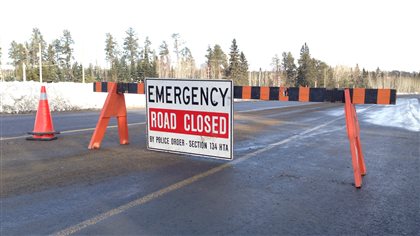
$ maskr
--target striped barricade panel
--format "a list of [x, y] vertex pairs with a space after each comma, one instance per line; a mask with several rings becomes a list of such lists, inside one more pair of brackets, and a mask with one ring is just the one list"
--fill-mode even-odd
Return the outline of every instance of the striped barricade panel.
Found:
[[[117, 83], [117, 93], [125, 93], [140, 94], [144, 94], [144, 83]], [[108, 90], [113, 82], [94, 82], [93, 85], [93, 91], [96, 92], [108, 92]]]
[[110, 82], [94, 82], [93, 85], [94, 92], [108, 92], [108, 83], [112, 83]]
[[[249, 99], [272, 100], [289, 101], [312, 102], [333, 102], [344, 103], [344, 89], [338, 89], [315, 88], [301, 87], [268, 87], [246, 86], [234, 86], [234, 98], [239, 99]], [[352, 103], [357, 104], [395, 104], [396, 100], [396, 90], [392, 89], [373, 89], [355, 88], [350, 90]]]
[[[239, 99], [275, 100], [280, 101], [318, 102], [344, 103], [344, 89], [338, 89], [315, 88], [303, 87], [270, 87], [248, 86], [234, 86], [234, 98]], [[376, 89], [354, 88], [350, 90], [350, 96], [353, 104], [395, 104], [396, 100], [396, 89]], [[144, 94], [145, 90], [144, 83], [117, 83], [117, 92], [120, 93]], [[94, 92], [108, 92], [108, 89], [113, 82], [93, 82], [93, 88]]]

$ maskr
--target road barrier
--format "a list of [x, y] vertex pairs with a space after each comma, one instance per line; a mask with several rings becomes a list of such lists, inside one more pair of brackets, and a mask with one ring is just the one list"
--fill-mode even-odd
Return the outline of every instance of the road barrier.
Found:
[[[396, 90], [392, 89], [374, 89], [356, 88], [336, 89], [297, 87], [270, 87], [248, 86], [234, 86], [233, 91], [235, 99], [252, 99], [276, 101], [322, 102], [340, 103], [344, 103], [346, 124], [352, 158], [352, 163], [354, 175], [355, 187], [360, 188], [362, 185], [362, 178], [366, 173], [366, 168], [364, 160], [360, 138], [360, 128], [354, 104], [396, 104]], [[145, 87], [144, 83], [126, 83], [104, 82], [95, 82], [93, 85], [93, 92], [108, 92], [108, 96], [106, 100], [97, 125], [89, 145], [89, 149], [95, 149], [99, 148], [105, 133], [108, 122], [111, 117], [116, 117], [118, 121], [120, 144], [128, 144], [129, 142], [124, 93], [139, 94], [145, 94]]]
[[[361, 187], [362, 183], [362, 176], [366, 175], [366, 169], [362, 149], [360, 138], [360, 128], [354, 104], [350, 102], [345, 102], [345, 112], [347, 132], [350, 144], [350, 148], [352, 156], [352, 164], [354, 173], [355, 187]], [[344, 94], [345, 92], [345, 101], [350, 101], [350, 93], [349, 89], [345, 89]]]
[[45, 86], [41, 86], [41, 93], [39, 101], [38, 109], [36, 115], [34, 126], [34, 130], [27, 133], [33, 135], [25, 139], [35, 141], [50, 141], [58, 138], [54, 135], [61, 133], [54, 131], [53, 122], [51, 117], [46, 90]]
[[[314, 102], [322, 102], [343, 103], [345, 102], [344, 93], [344, 89], [309, 88], [307, 87], [269, 87], [247, 86], [234, 86], [234, 98], [239, 99], [249, 99], [287, 101]], [[396, 89], [376, 89], [354, 88], [349, 88], [351, 102], [354, 104], [395, 104], [396, 100]], [[117, 93], [145, 94], [144, 83], [117, 83]], [[107, 92], [113, 82], [97, 82], [93, 83], [93, 92]]]
[[117, 93], [117, 87], [115, 83], [110, 83], [109, 90], [107, 86], [104, 92], [108, 91], [108, 96], [107, 97], [102, 110], [97, 124], [95, 130], [88, 147], [90, 149], [99, 149], [101, 143], [106, 131], [109, 121], [111, 117], [116, 117], [117, 119], [118, 128], [120, 141], [120, 144], [129, 144], [129, 139], [127, 118], [127, 114], [124, 95], [120, 93]]
[[[284, 101], [315, 102], [345, 102], [344, 95], [344, 90], [320, 88], [298, 87], [267, 87], [245, 86], [234, 86], [234, 98], [243, 99], [275, 100]], [[396, 98], [396, 90], [386, 89], [373, 89], [355, 88], [353, 89], [349, 89], [350, 93], [350, 97], [353, 104], [395, 104]]]

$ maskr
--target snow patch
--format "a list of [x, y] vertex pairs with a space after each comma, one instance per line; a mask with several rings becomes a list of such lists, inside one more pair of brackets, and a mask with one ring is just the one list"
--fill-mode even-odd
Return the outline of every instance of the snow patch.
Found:
[[[337, 117], [341, 116], [344, 117], [344, 103], [343, 106], [343, 107], [333, 109], [335, 110], [327, 111], [326, 113], [327, 115]], [[360, 105], [356, 105], [356, 110], [358, 114], [361, 113], [365, 112], [366, 110], [370, 108], [365, 105], [364, 105], [361, 107]]]
[[384, 106], [378, 110], [376, 108], [374, 112], [370, 112], [365, 116], [364, 121], [377, 125], [402, 128], [412, 131], [420, 131], [420, 106], [418, 98], [398, 98], [395, 105], [388, 106]]
[[335, 117], [344, 116], [344, 107], [339, 107], [341, 108], [335, 108], [334, 110], [328, 111], [326, 113], [327, 115]]
[[[103, 93], [93, 92], [93, 87], [92, 83], [86, 83], [61, 82], [57, 83], [47, 83], [42, 84], [46, 86], [48, 100], [51, 111], [65, 111], [89, 109], [101, 109], [106, 99], [107, 93]], [[41, 84], [37, 82], [30, 81], [28, 82], [0, 82], [0, 113], [25, 113], [35, 111], [37, 110], [39, 101]], [[145, 107], [145, 96], [137, 94], [126, 94], [125, 97], [127, 108], [138, 108]]]

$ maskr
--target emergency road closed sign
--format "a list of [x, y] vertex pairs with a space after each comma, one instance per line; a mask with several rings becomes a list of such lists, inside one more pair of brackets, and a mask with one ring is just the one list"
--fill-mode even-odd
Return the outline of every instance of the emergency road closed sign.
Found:
[[146, 96], [147, 124], [148, 149], [162, 151], [193, 154], [222, 159], [233, 159], [233, 139], [232, 135], [233, 125], [233, 86], [232, 81], [228, 80], [154, 79], [147, 78], [145, 82]]

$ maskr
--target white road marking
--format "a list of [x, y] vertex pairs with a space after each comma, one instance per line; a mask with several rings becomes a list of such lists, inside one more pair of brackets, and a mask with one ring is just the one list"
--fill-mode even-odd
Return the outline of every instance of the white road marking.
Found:
[[251, 109], [247, 110], [235, 111], [237, 113], [244, 113], [258, 111], [268, 110], [275, 109], [279, 109], [283, 108], [292, 107], [301, 106], [305, 104], [299, 105], [301, 104], [294, 104], [296, 105], [283, 106], [285, 107], [277, 106], [267, 107]]
[[24, 135], [26, 136], [19, 136], [11, 137], [7, 137], [3, 138], [5, 137], [0, 137], [0, 141], [8, 140], [21, 139], [28, 137], [30, 136], [28, 135]]
[[[61, 131], [60, 133], [62, 134], [73, 133], [86, 131], [90, 131], [95, 130], [96, 127], [92, 128], [88, 128], [82, 129], [71, 130]], [[6, 137], [0, 137], [0, 141], [10, 140], [21, 139], [28, 137], [30, 136], [28, 135], [24, 135], [24, 136]], [[145, 124], [147, 122], [139, 122], [137, 123], [132, 123], [128, 124], [128, 126], [132, 126]], [[106, 128], [115, 128], [119, 127], [116, 125], [112, 125], [114, 126], [109, 126]]]
[[[63, 131], [60, 133], [73, 133], [77, 132], [88, 131], [95, 130], [96, 126], [95, 128], [89, 128], [83, 129], [73, 130]], [[137, 123], [132, 123], [128, 124], [128, 126], [132, 126], [144, 124], [147, 122], [139, 122]], [[109, 126], [106, 128], [115, 128], [119, 127], [116, 125], [112, 125], [114, 126]]]
[[120, 206], [98, 215], [94, 217], [77, 224], [69, 227], [61, 231], [54, 233], [54, 235], [61, 236], [71, 235], [72, 234], [80, 231], [85, 228], [89, 226], [94, 225], [110, 217], [117, 215], [126, 211], [130, 209], [141, 205], [158, 198], [173, 191], [180, 189], [206, 177], [210, 176], [223, 170], [231, 166], [236, 165], [257, 155], [270, 150], [278, 146], [289, 142], [300, 137], [324, 127], [334, 122], [339, 120], [343, 120], [343, 116], [335, 119], [323, 124], [304, 131], [302, 133], [294, 135], [290, 137], [275, 143], [269, 145], [264, 148], [260, 149], [248, 154], [243, 157], [219, 166], [181, 181], [159, 190]]

